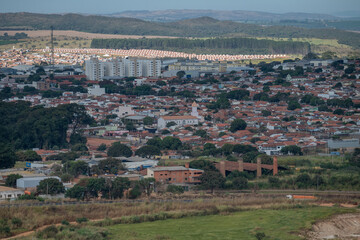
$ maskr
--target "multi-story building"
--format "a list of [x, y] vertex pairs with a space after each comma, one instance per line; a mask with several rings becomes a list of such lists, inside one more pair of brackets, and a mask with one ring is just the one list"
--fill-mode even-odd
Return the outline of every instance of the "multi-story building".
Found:
[[92, 58], [92, 59], [85, 61], [85, 73], [88, 79], [91, 80], [100, 80], [105, 76], [104, 69], [105, 71], [104, 63], [100, 61], [96, 58]]
[[105, 88], [100, 88], [100, 86], [98, 85], [93, 85], [95, 86], [88, 87], [88, 94], [91, 95], [96, 96], [100, 96], [104, 94], [105, 94]]
[[89, 80], [102, 80], [102, 78], [106, 76], [131, 77], [157, 77], [161, 75], [161, 60], [151, 59], [137, 59], [117, 58], [102, 62], [95, 58], [85, 61], [86, 75]]
[[147, 176], [145, 177], [150, 177], [155, 178], [157, 182], [160, 182], [168, 184], [180, 184], [191, 183], [195, 184], [201, 182], [200, 177], [203, 173], [204, 171], [202, 170], [189, 168], [187, 165], [186, 167], [180, 166], [165, 166], [167, 167], [162, 167], [148, 168], [147, 171]]

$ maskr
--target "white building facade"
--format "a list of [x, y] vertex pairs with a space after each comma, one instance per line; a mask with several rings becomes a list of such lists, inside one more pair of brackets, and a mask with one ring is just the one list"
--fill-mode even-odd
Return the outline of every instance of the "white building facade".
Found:
[[103, 79], [103, 77], [111, 77], [115, 76], [120, 77], [157, 77], [161, 76], [161, 60], [151, 59], [136, 59], [118, 58], [110, 59], [106, 61], [100, 61], [96, 58], [92, 58], [92, 59], [85, 61], [85, 74], [89, 80], [96, 80], [98, 81]]
[[168, 123], [172, 122], [176, 123], [177, 126], [193, 125], [197, 125], [199, 123], [199, 119], [197, 117], [193, 116], [163, 116], [158, 119], [158, 129], [164, 129]]

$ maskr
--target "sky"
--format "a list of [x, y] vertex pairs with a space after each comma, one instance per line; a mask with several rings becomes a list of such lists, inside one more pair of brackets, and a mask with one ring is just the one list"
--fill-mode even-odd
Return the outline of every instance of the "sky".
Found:
[[106, 14], [120, 12], [130, 10], [155, 10], [178, 9], [203, 9], [226, 10], [237, 10], [260, 11], [277, 13], [294, 12], [320, 13], [331, 14], [343, 12], [356, 12], [360, 13], [360, 0], [0, 0], [0, 12], [25, 12], [48, 13], [78, 13], [101, 14]]

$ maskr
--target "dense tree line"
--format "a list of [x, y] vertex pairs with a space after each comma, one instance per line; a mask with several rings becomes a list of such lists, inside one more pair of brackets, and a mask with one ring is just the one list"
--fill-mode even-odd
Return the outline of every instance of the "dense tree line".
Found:
[[2, 116], [0, 122], [0, 143], [6, 144], [10, 144], [16, 149], [44, 148], [49, 149], [55, 147], [67, 147], [68, 143], [66, 140], [68, 127], [71, 123], [73, 134], [77, 134], [78, 129], [80, 125], [92, 123], [92, 119], [87, 115], [84, 107], [76, 104], [69, 104], [61, 105], [57, 107], [47, 108], [40, 106], [31, 107], [29, 102], [19, 101], [10, 103], [0, 102], [0, 115]]
[[285, 41], [261, 40], [250, 38], [223, 38], [201, 39], [193, 39], [193, 40], [181, 38], [176, 39], [164, 38], [159, 38], [155, 39], [92, 39], [91, 48], [127, 49], [152, 49], [178, 51], [193, 52], [195, 50], [199, 50], [207, 52], [216, 53], [244, 54], [256, 54], [254, 53], [263, 54], [307, 54], [310, 49], [310, 44], [305, 42]]

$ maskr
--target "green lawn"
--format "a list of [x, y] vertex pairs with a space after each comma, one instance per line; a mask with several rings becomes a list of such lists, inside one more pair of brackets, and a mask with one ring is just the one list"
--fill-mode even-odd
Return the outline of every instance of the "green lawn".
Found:
[[176, 240], [201, 239], [207, 240], [216, 239], [256, 239], [254, 235], [258, 232], [266, 233], [267, 239], [304, 239], [298, 235], [301, 230], [310, 228], [313, 223], [317, 220], [326, 218], [334, 214], [348, 212], [353, 210], [339, 208], [317, 207], [311, 207], [307, 208], [303, 208], [284, 210], [256, 210], [240, 212], [229, 215], [216, 215], [178, 219], [132, 224], [115, 225], [107, 228], [110, 234], [111, 239], [127, 239], [131, 240], [150, 239], [172, 239]]

